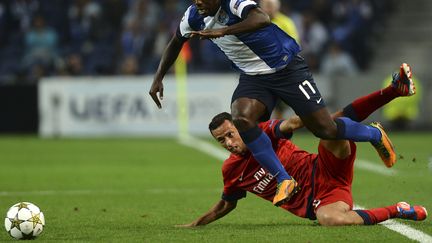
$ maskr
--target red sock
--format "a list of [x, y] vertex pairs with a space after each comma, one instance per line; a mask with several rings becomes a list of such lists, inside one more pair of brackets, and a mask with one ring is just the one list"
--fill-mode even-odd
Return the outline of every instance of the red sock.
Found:
[[395, 98], [400, 96], [393, 87], [389, 86], [389, 87], [383, 89], [372, 93], [368, 95], [359, 98], [352, 102], [351, 104], [344, 108], [343, 112], [345, 116], [355, 121], [362, 121], [368, 117], [372, 113]]
[[365, 226], [366, 225], [370, 225], [379, 223], [387, 220], [391, 218], [395, 218], [397, 214], [397, 209], [396, 205], [392, 205], [392, 206], [385, 207], [372, 209], [368, 210], [353, 210], [356, 211], [359, 215], [359, 216], [363, 218]]

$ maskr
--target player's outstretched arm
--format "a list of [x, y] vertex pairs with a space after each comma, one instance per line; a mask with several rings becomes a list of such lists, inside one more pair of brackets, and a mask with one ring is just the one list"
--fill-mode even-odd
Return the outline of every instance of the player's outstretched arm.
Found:
[[[162, 81], [165, 75], [168, 71], [177, 58], [180, 52], [185, 41], [180, 39], [175, 34], [168, 44], [163, 54], [156, 73], [151, 87], [149, 93], [152, 98], [160, 110], [162, 107], [160, 102], [163, 98], [163, 85]], [[157, 95], [159, 92], [159, 98]]]
[[259, 8], [255, 8], [250, 10], [247, 16], [244, 20], [240, 22], [224, 28], [216, 29], [210, 29], [199, 31], [194, 31], [190, 33], [195, 36], [199, 36], [203, 39], [209, 39], [222, 37], [226, 35], [232, 35], [251, 32], [264, 27], [270, 25], [271, 23], [269, 16]]
[[210, 223], [224, 216], [230, 212], [236, 207], [237, 203], [237, 201], [230, 201], [220, 200], [216, 205], [212, 207], [209, 211], [191, 223], [183, 225], [177, 225], [177, 227], [192, 227], [205, 225]]

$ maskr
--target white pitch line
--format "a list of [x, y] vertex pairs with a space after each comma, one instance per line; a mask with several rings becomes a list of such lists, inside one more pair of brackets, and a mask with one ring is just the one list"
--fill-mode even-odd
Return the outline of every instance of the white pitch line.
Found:
[[191, 136], [184, 136], [179, 138], [179, 142], [182, 144], [187, 146], [193, 148], [210, 155], [218, 159], [223, 160], [227, 159], [229, 156], [229, 152], [210, 143]]
[[387, 176], [393, 176], [397, 174], [398, 172], [397, 170], [393, 169], [386, 168], [384, 165], [379, 165], [366, 160], [360, 159], [356, 159], [355, 163], [354, 164], [356, 168], [369, 171], [375, 173]]
[[[381, 225], [406, 237], [413, 240], [423, 243], [432, 243], [432, 236], [429, 235], [419, 230], [417, 230], [407, 225], [398, 222], [394, 220], [388, 220], [384, 223], [381, 223]], [[210, 143], [191, 136], [187, 136], [179, 138], [179, 142], [184, 145], [191, 147], [195, 149], [213, 156], [219, 159], [224, 160], [228, 157], [229, 153], [226, 151], [215, 146]], [[382, 170], [386, 168], [379, 167], [376, 165], [364, 160], [357, 160], [358, 164], [360, 164], [359, 169], [363, 169], [378, 173], [384, 175], [392, 175], [397, 172], [395, 171]], [[363, 208], [358, 205], [355, 205], [356, 208], [361, 209]]]
[[89, 190], [45, 190], [41, 191], [0, 191], [0, 196], [19, 196], [38, 195], [82, 195], [91, 194], [95, 193], [95, 191]]

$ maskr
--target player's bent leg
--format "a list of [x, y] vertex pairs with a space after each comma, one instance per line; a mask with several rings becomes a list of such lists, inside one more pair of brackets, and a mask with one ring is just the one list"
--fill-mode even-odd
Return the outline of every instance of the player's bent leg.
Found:
[[322, 206], [317, 209], [316, 216], [319, 223], [323, 226], [333, 226], [354, 225], [363, 225], [363, 220], [358, 214], [351, 210], [349, 205], [347, 203], [340, 201]]
[[405, 202], [399, 202], [397, 204], [385, 207], [370, 209], [358, 210], [354, 210], [363, 220], [365, 225], [370, 225], [377, 224], [392, 218], [398, 218], [417, 221], [421, 221], [427, 218], [427, 210], [422, 206], [417, 205], [413, 206]]
[[341, 117], [337, 118], [333, 121], [330, 115], [325, 107], [320, 109], [311, 113], [311, 114], [302, 116], [300, 117], [306, 127], [310, 130], [318, 137], [325, 139], [345, 139], [357, 142], [379, 142], [381, 139], [381, 133], [378, 128], [362, 124], [358, 122], [354, 121], [349, 118], [345, 117]]
[[320, 144], [328, 151], [332, 153], [336, 158], [341, 159], [345, 159], [349, 156], [351, 155], [351, 148], [350, 144], [348, 140], [320, 140]]
[[272, 204], [278, 206], [290, 200], [290, 199], [299, 189], [297, 182], [288, 174], [275, 153], [270, 139], [257, 125], [257, 121], [265, 114], [266, 110], [265, 105], [257, 100], [248, 98], [239, 98], [232, 103], [232, 109], [233, 123], [240, 132], [240, 136], [257, 161], [274, 176], [276, 177], [278, 184], [278, 188]]
[[239, 132], [243, 132], [248, 130], [256, 126], [258, 120], [267, 112], [264, 104], [255, 99], [245, 98], [239, 98], [232, 103], [231, 108], [231, 114], [233, 118], [233, 122], [236, 127], [239, 131]]
[[300, 116], [301, 119], [306, 127], [317, 137], [324, 139], [336, 139], [338, 130], [336, 124], [331, 117], [331, 116], [326, 107], [323, 107], [307, 115]]

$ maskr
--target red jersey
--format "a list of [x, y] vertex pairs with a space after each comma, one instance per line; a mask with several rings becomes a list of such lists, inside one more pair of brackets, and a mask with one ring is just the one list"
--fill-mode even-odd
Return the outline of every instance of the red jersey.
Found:
[[[292, 197], [288, 203], [282, 205], [281, 207], [300, 217], [315, 219], [315, 212], [321, 206], [340, 201], [347, 203], [352, 208], [353, 203], [351, 191], [351, 187], [353, 176], [353, 164], [355, 159], [356, 149], [354, 142], [350, 142], [351, 149], [351, 153], [347, 158], [341, 159], [335, 157], [331, 152], [326, 150], [323, 146], [319, 145], [318, 150], [318, 154], [312, 154], [300, 149], [289, 140], [279, 138], [275, 135], [274, 128], [280, 121], [276, 120], [271, 120], [258, 125], [270, 138], [277, 156], [280, 160], [286, 170], [299, 184], [301, 190]], [[272, 201], [276, 192], [277, 182], [275, 178], [255, 160], [251, 152], [244, 155], [239, 155], [231, 154], [229, 158], [224, 161], [222, 168], [224, 183], [224, 190], [222, 198], [225, 200], [237, 200], [246, 196], [246, 192], [253, 193], [266, 200]]]
[[[253, 193], [271, 202], [276, 192], [277, 184], [276, 179], [256, 161], [252, 154], [249, 152], [244, 155], [239, 155], [231, 154], [229, 158], [224, 161], [222, 168], [224, 183], [224, 187], [223, 198], [227, 200], [235, 200], [246, 196], [246, 191]], [[275, 125], [280, 122], [277, 120], [271, 120], [259, 124], [259, 126], [270, 138], [277, 156], [281, 161], [289, 175], [293, 176], [302, 188], [288, 203], [280, 206], [300, 217], [306, 217], [306, 212], [308, 200], [311, 190], [311, 177], [314, 162], [318, 155], [309, 153], [300, 149], [289, 140], [276, 137], [274, 130]]]

